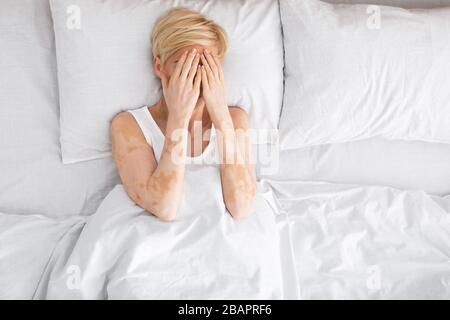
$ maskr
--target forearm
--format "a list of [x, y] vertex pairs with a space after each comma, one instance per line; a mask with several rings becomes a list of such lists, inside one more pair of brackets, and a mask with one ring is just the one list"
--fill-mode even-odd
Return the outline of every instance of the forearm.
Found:
[[187, 150], [187, 129], [188, 121], [187, 117], [169, 115], [165, 136], [165, 141], [160, 160], [155, 170], [149, 178], [147, 184], [148, 203], [154, 214], [165, 220], [174, 220], [182, 196], [185, 170], [185, 162]]
[[231, 118], [224, 117], [215, 124], [218, 129], [219, 135], [218, 144], [221, 163], [221, 176], [224, 200], [227, 208], [233, 216], [238, 218], [246, 215], [251, 209], [256, 192], [256, 183], [254, 175], [252, 173], [253, 168], [250, 163], [249, 153], [245, 146], [244, 137], [239, 137], [233, 125]]
[[219, 151], [221, 163], [221, 175], [224, 200], [227, 208], [234, 217], [239, 218], [245, 216], [250, 211], [256, 192], [256, 180], [249, 156], [249, 143], [239, 143], [234, 125], [235, 120], [238, 128], [248, 129], [248, 124], [244, 118], [239, 119], [231, 117], [230, 111], [226, 102], [226, 88], [223, 71], [219, 59], [216, 55], [212, 55], [205, 48], [204, 53], [201, 57], [202, 65], [201, 70], [202, 80], [203, 96], [210, 116], [217, 130]]

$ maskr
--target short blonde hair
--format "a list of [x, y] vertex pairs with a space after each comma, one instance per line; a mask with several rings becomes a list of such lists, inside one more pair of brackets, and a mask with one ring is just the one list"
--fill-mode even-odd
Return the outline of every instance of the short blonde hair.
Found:
[[153, 30], [151, 40], [153, 57], [159, 57], [163, 66], [166, 61], [166, 59], [181, 48], [193, 45], [214, 46], [218, 47], [218, 55], [221, 60], [224, 57], [227, 49], [227, 36], [225, 30], [213, 21], [208, 19], [198, 12], [185, 8], [174, 8], [169, 11], [157, 21]]

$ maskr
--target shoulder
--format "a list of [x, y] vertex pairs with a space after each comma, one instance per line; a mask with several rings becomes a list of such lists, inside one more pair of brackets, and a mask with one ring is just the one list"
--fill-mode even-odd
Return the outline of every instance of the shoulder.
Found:
[[241, 108], [236, 106], [229, 106], [229, 111], [235, 128], [241, 128], [245, 129], [249, 128], [249, 118], [247, 112]]
[[124, 111], [115, 115], [111, 121], [111, 126], [113, 129], [119, 127], [135, 122], [134, 117], [128, 112]]
[[146, 140], [145, 139], [138, 124], [131, 113], [125, 111], [119, 113], [112, 119], [111, 124], [111, 133], [113, 137], [118, 136], [133, 137]]
[[124, 111], [123, 111], [114, 116], [114, 117], [111, 121], [111, 133], [118, 132], [118, 131], [123, 132], [123, 129], [133, 130], [134, 129], [139, 129], [138, 125], [132, 114], [128, 112]]

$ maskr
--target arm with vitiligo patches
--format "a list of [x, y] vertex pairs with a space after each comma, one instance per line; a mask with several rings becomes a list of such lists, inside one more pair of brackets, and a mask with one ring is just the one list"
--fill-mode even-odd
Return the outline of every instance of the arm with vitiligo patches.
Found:
[[236, 218], [243, 218], [251, 211], [256, 193], [256, 176], [253, 164], [251, 162], [248, 118], [246, 112], [239, 108], [229, 108], [227, 104], [225, 80], [221, 64], [218, 57], [205, 50], [201, 58], [202, 65], [201, 70], [202, 79], [201, 80], [203, 96], [207, 108], [213, 122], [217, 130], [218, 138], [218, 143], [221, 165], [221, 177], [224, 201], [229, 212]]
[[[177, 139], [172, 139], [172, 133], [176, 130], [182, 130], [186, 126], [182, 120], [169, 118], [167, 123], [165, 143], [162, 152], [159, 163], [155, 159], [152, 146], [147, 143], [138, 125], [131, 114], [124, 112], [114, 117], [111, 128], [113, 156], [126, 192], [135, 203], [164, 221], [170, 221], [175, 218], [183, 190], [185, 165], [182, 160], [186, 155], [187, 144], [183, 134]], [[174, 161], [172, 155], [175, 151], [180, 162]]]
[[219, 125], [218, 145], [221, 162], [221, 177], [224, 201], [227, 208], [234, 218], [245, 218], [251, 211], [256, 193], [256, 176], [253, 164], [251, 163], [250, 146], [250, 141], [248, 133], [248, 123], [246, 115], [243, 110], [236, 108], [230, 108], [230, 119], [222, 121]]
[[185, 167], [185, 161], [187, 154], [188, 123], [199, 96], [200, 90], [200, 74], [197, 70], [198, 66], [198, 56], [194, 51], [189, 54], [185, 53], [178, 62], [175, 70], [169, 79], [163, 74], [161, 78], [164, 97], [168, 112], [164, 146], [158, 164], [155, 159], [152, 148], [147, 142], [137, 123], [129, 113], [121, 113], [112, 120], [112, 135], [113, 155], [126, 191], [130, 197], [140, 206], [166, 222], [175, 219], [180, 202], [183, 190]]

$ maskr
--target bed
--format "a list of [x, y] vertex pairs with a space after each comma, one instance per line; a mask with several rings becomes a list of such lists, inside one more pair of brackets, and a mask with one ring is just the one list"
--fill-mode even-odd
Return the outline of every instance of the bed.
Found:
[[[0, 220], [0, 299], [422, 299], [450, 299], [450, 144], [372, 138], [349, 142], [281, 150], [278, 171], [258, 175], [258, 192], [253, 211], [249, 218], [237, 223], [227, 213], [219, 190], [197, 187], [186, 190], [186, 202], [193, 193], [203, 193], [204, 207], [193, 206], [170, 224], [158, 220], [132, 202], [123, 189], [113, 161], [109, 156], [67, 165], [62, 163], [60, 139], [60, 105], [53, 20], [48, 0], [1, 0], [0, 5]], [[449, 0], [372, 1], [372, 3], [411, 7], [434, 7], [450, 5]]]

